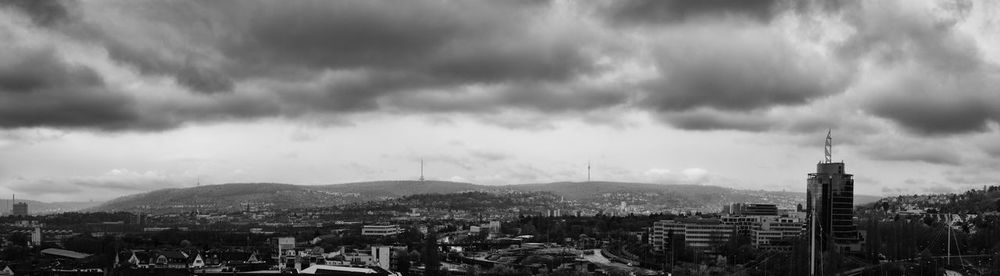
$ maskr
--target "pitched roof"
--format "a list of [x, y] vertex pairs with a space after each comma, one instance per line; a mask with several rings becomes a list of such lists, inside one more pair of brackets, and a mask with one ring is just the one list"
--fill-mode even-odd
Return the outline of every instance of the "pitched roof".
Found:
[[218, 254], [220, 261], [225, 262], [236, 261], [243, 262], [248, 261], [252, 254], [253, 253], [247, 252], [222, 252]]
[[131, 252], [136, 256], [140, 263], [147, 263], [151, 260], [151, 256], [150, 252], [144, 251], [135, 250]]
[[42, 254], [52, 255], [55, 256], [74, 259], [81, 259], [86, 258], [90, 256], [90, 254], [87, 254], [68, 250], [53, 248], [49, 248], [41, 251]]
[[188, 258], [182, 252], [178, 251], [162, 251], [157, 254], [164, 256], [169, 259], [176, 259], [185, 260]]
[[200, 254], [201, 253], [194, 252], [193, 253], [189, 253], [188, 256], [187, 261], [190, 262], [194, 262]]

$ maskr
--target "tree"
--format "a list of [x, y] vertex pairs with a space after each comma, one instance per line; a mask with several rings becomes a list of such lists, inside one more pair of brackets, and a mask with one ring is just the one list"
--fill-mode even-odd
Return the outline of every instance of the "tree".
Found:
[[534, 225], [530, 223], [527, 223], [523, 225], [521, 229], [521, 234], [524, 235], [534, 235], [537, 231]]
[[413, 250], [408, 253], [409, 260], [410, 260], [413, 262], [422, 262], [423, 259], [422, 258], [421, 254], [417, 250]]
[[20, 232], [16, 232], [9, 235], [9, 239], [12, 244], [16, 246], [23, 246], [27, 245], [29, 239], [27, 234]]
[[423, 256], [423, 261], [425, 268], [425, 276], [435, 276], [439, 275], [439, 270], [441, 266], [440, 257], [438, 253], [437, 235], [434, 229], [430, 229], [428, 233], [425, 238], [425, 244]]
[[404, 250], [398, 250], [393, 253], [397, 256], [396, 260], [397, 262], [396, 266], [396, 270], [404, 276], [408, 276], [411, 264], [410, 261], [410, 255]]

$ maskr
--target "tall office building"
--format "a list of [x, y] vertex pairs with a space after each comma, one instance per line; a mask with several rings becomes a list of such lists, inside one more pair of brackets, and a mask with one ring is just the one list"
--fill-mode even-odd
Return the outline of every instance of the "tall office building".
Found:
[[863, 238], [853, 221], [853, 194], [854, 186], [853, 175], [845, 173], [845, 164], [841, 162], [831, 162], [832, 138], [829, 132], [826, 141], [825, 160], [817, 164], [817, 172], [808, 174], [807, 187], [807, 211], [809, 219], [816, 219], [815, 223], [810, 222], [815, 231], [816, 244], [821, 252], [833, 250], [839, 252], [853, 252], [860, 251], [863, 242]]

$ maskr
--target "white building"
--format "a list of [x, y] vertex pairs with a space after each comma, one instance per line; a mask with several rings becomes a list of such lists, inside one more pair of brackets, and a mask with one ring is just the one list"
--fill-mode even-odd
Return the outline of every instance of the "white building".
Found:
[[665, 220], [654, 222], [649, 241], [655, 251], [664, 251], [670, 240], [670, 235], [683, 237], [685, 246], [693, 249], [697, 251], [708, 252], [712, 252], [719, 246], [728, 242], [735, 233], [735, 226], [724, 224], [719, 220], [715, 219], [684, 219], [682, 220]]
[[[288, 265], [294, 262], [294, 265], [299, 265], [296, 261], [298, 255], [295, 249], [295, 237], [281, 237], [277, 239], [278, 259], [278, 263], [279, 269], [289, 268]], [[298, 266], [296, 269], [300, 269]]]
[[390, 270], [390, 260], [391, 262], [390, 256], [391, 248], [388, 246], [372, 246], [371, 250], [372, 262], [377, 266], [386, 270]]
[[401, 228], [397, 225], [364, 225], [362, 229], [362, 236], [389, 236], [399, 234], [403, 232]]
[[763, 221], [754, 227], [751, 238], [752, 244], [756, 249], [772, 251], [786, 251], [791, 249], [791, 245], [790, 240], [801, 235], [803, 230], [804, 223], [800, 220], [795, 218], [775, 218], [775, 219]]

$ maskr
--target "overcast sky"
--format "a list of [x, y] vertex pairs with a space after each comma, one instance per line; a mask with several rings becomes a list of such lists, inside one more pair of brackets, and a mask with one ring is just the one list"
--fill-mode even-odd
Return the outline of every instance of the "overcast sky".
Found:
[[857, 193], [873, 195], [960, 191], [1000, 182], [1000, 2], [884, 0], [860, 1], [701, 0], [473, 1], [419, 0], [381, 1], [67, 1], [2, 0], [0, 12], [0, 192], [46, 201], [102, 200], [153, 189], [230, 182], [267, 182], [318, 184], [419, 178], [419, 159], [426, 160], [426, 178], [488, 184], [507, 184], [586, 180], [588, 160], [595, 180], [714, 185], [745, 189], [804, 191], [806, 176], [822, 158], [826, 129], [833, 129], [835, 160], [843, 160], [855, 176]]

